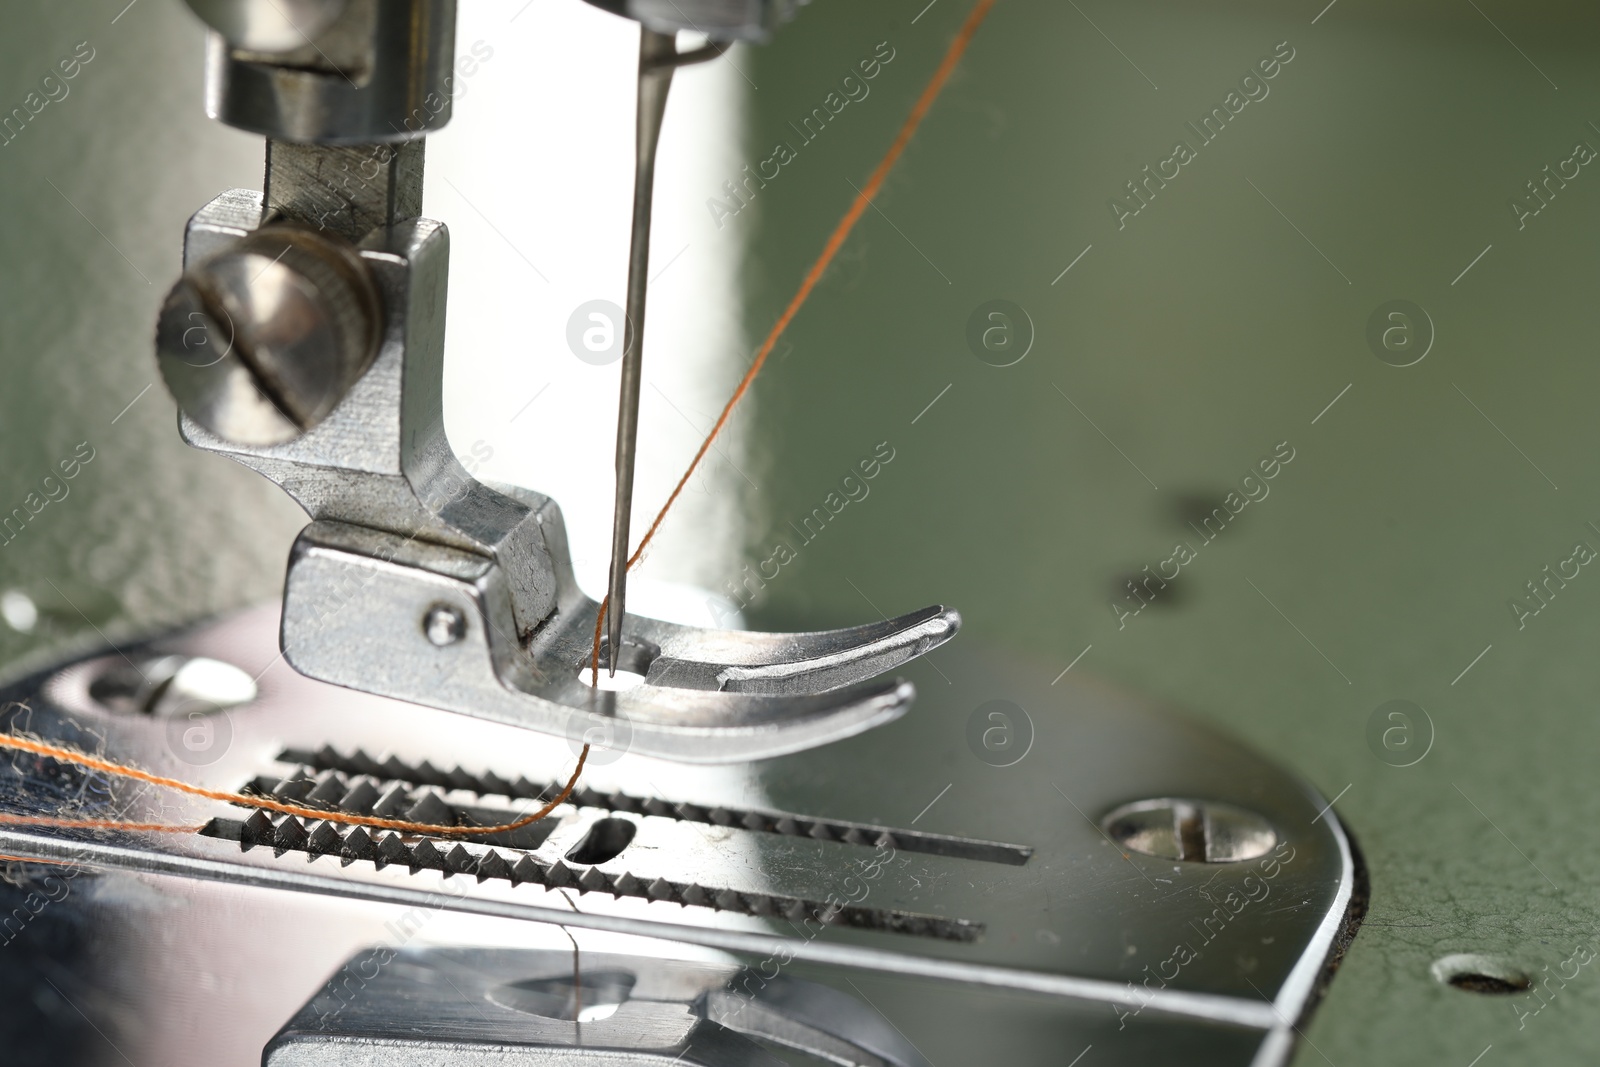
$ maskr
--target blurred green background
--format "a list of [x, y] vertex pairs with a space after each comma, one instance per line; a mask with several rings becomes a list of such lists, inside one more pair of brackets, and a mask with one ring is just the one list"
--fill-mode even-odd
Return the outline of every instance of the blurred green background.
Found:
[[[1600, 1007], [1600, 978], [1585, 971], [1519, 1030], [1516, 998], [1485, 997], [1440, 985], [1428, 965], [1451, 952], [1485, 952], [1537, 974], [1596, 941], [1595, 628], [1600, 582], [1586, 567], [1521, 629], [1507, 603], [1584, 541], [1600, 550], [1600, 483], [1589, 461], [1600, 303], [1591, 298], [1600, 177], [1586, 166], [1521, 230], [1507, 202], [1582, 141], [1600, 148], [1600, 13], [1557, 3], [1071, 3], [1001, 0], [889, 182], [773, 358], [737, 431], [752, 486], [741, 488], [746, 556], [707, 563], [716, 581], [737, 578], [884, 441], [896, 457], [750, 605], [751, 625], [791, 629], [841, 625], [942, 600], [964, 612], [963, 642], [1020, 654], [1048, 680], [1070, 664], [1188, 708], [1305, 775], [1338, 802], [1371, 867], [1372, 907], [1297, 1062], [1466, 1064], [1588, 1062]], [[93, 3], [10, 10], [0, 45], [0, 107], [19, 103], [51, 65], [87, 37], [98, 50], [70, 90], [0, 153], [0, 363], [4, 376], [0, 508], [17, 507], [84, 440], [96, 458], [0, 552], [0, 588], [28, 596], [38, 620], [10, 600], [0, 650], [12, 673], [78, 648], [274, 596], [299, 514], [268, 482], [180, 445], [148, 349], [156, 305], [175, 272], [184, 217], [224, 186], [259, 182], [260, 141], [207, 123], [199, 111], [200, 33], [175, 2]], [[883, 41], [896, 57], [727, 227], [737, 238], [745, 337], [762, 337], [889, 141], [968, 10], [965, 0], [816, 0], [774, 44], [733, 54], [748, 82], [739, 156], [755, 164]], [[1124, 577], [1159, 563], [1258, 461], [1286, 440], [1296, 457], [1155, 602], [1118, 628]], [[1158, 160], [1282, 41], [1295, 57], [1123, 230], [1106, 202]], [[1368, 348], [1368, 316], [1394, 298], [1422, 306], [1437, 336], [1419, 364], [1395, 368]], [[967, 346], [968, 317], [993, 298], [1025, 308], [1036, 337], [1024, 360], [989, 366]], [[1373, 710], [1396, 698], [1426, 709], [1433, 745], [1414, 767], [1388, 766], [1366, 741]]]
[[[1586, 167], [1520, 230], [1507, 201], [1583, 141], [1600, 148], [1600, 19], [1571, 5], [1335, 3], [1249, 4], [1001, 2], [842, 258], [786, 338], [793, 347], [761, 380], [754, 442], [765, 462], [758, 547], [809, 512], [875, 441], [891, 440], [898, 457], [767, 589], [752, 621], [762, 627], [835, 625], [937, 599], [961, 608], [963, 641], [1023, 652], [1048, 680], [1092, 645], [1077, 666], [1185, 706], [1309, 777], [1338, 804], [1371, 866], [1372, 907], [1297, 1062], [1466, 1064], [1493, 1044], [1483, 1062], [1585, 1062], [1593, 1052], [1600, 981], [1577, 977], [1519, 1031], [1519, 1016], [1541, 1001], [1463, 993], [1429, 977], [1432, 960], [1457, 951], [1502, 956], [1538, 976], [1596, 938], [1595, 645], [1600, 579], [1585, 569], [1520, 630], [1507, 602], [1584, 542], [1600, 550], [1600, 486], [1591, 459], [1600, 301], [1593, 300], [1600, 178]], [[819, 2], [754, 63], [753, 146], [778, 138], [878, 41], [892, 41], [899, 58], [765, 191], [753, 229], [748, 328], [757, 336], [777, 311], [896, 128], [969, 5], [921, 0], [873, 7]], [[1295, 58], [1121, 231], [1106, 201], [1161, 158], [1264, 57], [1287, 40]], [[969, 315], [994, 297], [1026, 308], [1038, 337], [1021, 363], [999, 369], [977, 360], [964, 339]], [[1400, 369], [1380, 361], [1365, 341], [1368, 316], [1391, 299], [1413, 300], [1431, 317], [1437, 337], [1423, 361]], [[1436, 731], [1431, 753], [1410, 768], [1384, 764], [1366, 744], [1368, 717], [1392, 698], [1420, 704]], [[1205, 547], [1189, 527], [1283, 440], [1296, 456], [1222, 534]], [[1164, 595], [1118, 629], [1122, 577], [1165, 560], [1180, 539], [1200, 550]]]

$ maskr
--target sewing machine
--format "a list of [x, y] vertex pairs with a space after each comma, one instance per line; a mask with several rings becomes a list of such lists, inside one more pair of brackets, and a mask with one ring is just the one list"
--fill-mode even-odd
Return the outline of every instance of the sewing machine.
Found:
[[[1316, 792], [1223, 740], [1119, 697], [1061, 690], [982, 704], [955, 737], [975, 755], [945, 788], [989, 792], [985, 834], [934, 833], [905, 804], [907, 743], [876, 732], [911, 709], [915, 687], [892, 672], [953, 637], [960, 617], [938, 606], [839, 630], [773, 634], [656, 620], [624, 609], [657, 144], [674, 71], [717, 58], [731, 41], [767, 39], [795, 5], [765, 1], [615, 4], [641, 24], [632, 249], [623, 330], [615, 531], [606, 611], [579, 588], [558, 503], [530, 489], [479, 482], [446, 438], [441, 404], [450, 236], [422, 204], [427, 136], [445, 127], [474, 58], [456, 59], [456, 0], [195, 0], [207, 27], [206, 112], [266, 140], [264, 190], [224, 190], [190, 218], [181, 275], [159, 308], [155, 354], [187, 444], [240, 462], [279, 486], [311, 516], [289, 555], [282, 602], [119, 647], [21, 682], [14, 728], [215, 791], [195, 799], [18, 753], [12, 801], [33, 813], [93, 811], [113, 825], [8, 827], [6, 850], [41, 862], [61, 894], [121, 870], [203, 920], [146, 973], [145, 990], [219, 983], [279, 1009], [262, 1064], [409, 1063], [843, 1064], [927, 1067], [929, 1036], [905, 1017], [954, 1020], [987, 1003], [1008, 1022], [937, 1038], [934, 1048], [1002, 1049], [1010, 1062], [1052, 1062], [1094, 1044], [1126, 1062], [1206, 1058], [1278, 1064], [1346, 937], [1359, 880], [1347, 838]], [[275, 976], [244, 979], [216, 917], [250, 898], [273, 912], [357, 916], [311, 953], [286, 934], [245, 938]], [[1071, 730], [1034, 729], [1045, 705], [1070, 705]], [[1172, 906], [1174, 887], [1201, 882], [1204, 909]], [[1065, 797], [1076, 818], [1038, 808], [1034, 788]], [[229, 790], [278, 805], [255, 810], [225, 801]], [[895, 456], [891, 446], [857, 473], [868, 480]], [[485, 833], [429, 834], [428, 827], [512, 827]], [[514, 821], [539, 803], [555, 809], [540, 822]], [[939, 742], [908, 750], [940, 763]], [[1223, 938], [1245, 956], [1204, 951]], [[466, 916], [489, 925], [447, 933]]]
[[[832, 1064], [1308, 1062], [1319, 1054], [1302, 1039], [1366, 908], [1366, 874], [1327, 791], [1152, 697], [1095, 680], [1074, 646], [1050, 671], [998, 639], [971, 641], [951, 608], [904, 609], [965, 591], [955, 548], [981, 535], [945, 507], [941, 534], [857, 528], [920, 457], [910, 445], [954, 398], [919, 380], [885, 435], [843, 442], [790, 501], [791, 531], [765, 538], [702, 611], [601, 610], [598, 592], [622, 600], [629, 524], [600, 568], [598, 543], [570, 536], [556, 498], [482, 473], [471, 439], [446, 435], [446, 308], [454, 266], [448, 228], [483, 214], [472, 200], [423, 203], [427, 142], [494, 91], [478, 79], [497, 62], [456, 36], [457, 5], [446, 0], [191, 0], [207, 31], [205, 109], [266, 157], [261, 189], [215, 187], [195, 199], [181, 249], [142, 304], [155, 322], [155, 364], [197, 460], [252, 469], [251, 508], [281, 489], [311, 520], [255, 577], [282, 598], [101, 639], [29, 664], [6, 688], [7, 727], [200, 785], [338, 814], [465, 827], [502, 825], [555, 798], [581, 755], [582, 776], [549, 818], [509, 832], [453, 837], [392, 831], [181, 796], [38, 759], [10, 758], [5, 808], [197, 827], [185, 833], [4, 826], [0, 851], [16, 860], [0, 988], [36, 1000], [71, 1062], [261, 1062], [269, 1064], [451, 1063]], [[674, 249], [648, 260], [654, 141], [673, 146], [664, 71], [684, 85], [753, 48], [781, 49], [819, 13], [785, 3], [639, 0], [599, 15], [641, 37], [633, 265], [620, 317], [599, 322], [620, 342], [619, 496], [632, 501], [633, 411], [668, 346], [643, 325], [646, 290]], [[783, 99], [798, 128], [696, 193], [717, 230], [748, 221], [853, 121], [874, 150], [839, 166], [864, 174], [963, 13], [919, 4], [900, 19], [920, 44], [841, 41], [822, 76]], [[1148, 634], [1314, 460], [1275, 437], [1215, 472], [1225, 489], [1172, 524], [1191, 551], [1155, 544], [1093, 604], [1105, 632]], [[848, 628], [764, 633], [760, 593], [829, 568], [875, 593], [852, 566], [875, 535], [915, 579], [903, 603], [861, 591], [792, 617], [858, 622]], [[1025, 366], [1036, 327], [1018, 307], [999, 300], [957, 317], [957, 349], [985, 372]], [[1173, 179], [1112, 185], [1113, 221], [1136, 235], [1184, 192]], [[519, 422], [545, 444], [534, 467], [607, 451], [536, 405]], [[1402, 766], [1420, 708], [1387, 706], [1370, 749], [1387, 770]], [[1417, 969], [1430, 995], [1519, 980], [1477, 956], [1432, 975]], [[75, 491], [107, 463], [101, 445], [43, 469]], [[1266, 49], [1282, 69], [1250, 74], [1284, 97], [1308, 53]], [[1226, 120], [1242, 132], [1283, 102], [1262, 93]], [[520, 340], [529, 363], [566, 349], [565, 337]], [[908, 240], [897, 248], [937, 286], [941, 270]], [[71, 505], [46, 485], [39, 526]], [[848, 293], [863, 266], [847, 259], [832, 275]], [[1051, 420], [1091, 420], [1074, 395]], [[62, 601], [97, 611], [63, 575]], [[871, 254], [899, 238], [885, 214]], [[980, 132], [1005, 120], [967, 103]], [[105, 48], [71, 81], [86, 86]], [[783, 261], [782, 290], [804, 269]]]

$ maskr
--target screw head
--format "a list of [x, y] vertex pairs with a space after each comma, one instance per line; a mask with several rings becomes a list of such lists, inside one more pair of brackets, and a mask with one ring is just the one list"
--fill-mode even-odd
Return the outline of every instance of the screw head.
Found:
[[255, 231], [188, 271], [169, 294], [158, 319], [156, 347], [163, 378], [184, 413], [207, 430], [236, 444], [262, 446], [286, 443], [315, 426], [333, 410], [370, 365], [380, 341], [382, 303], [378, 288], [365, 262], [347, 243], [302, 227], [280, 224]]
[[1123, 805], [1108, 813], [1100, 822], [1105, 833], [1122, 848], [1163, 859], [1196, 862], [1219, 863], [1240, 862], [1260, 857], [1277, 845], [1278, 835], [1265, 818], [1253, 812], [1224, 803], [1180, 798], [1157, 798]]
[[430, 643], [438, 647], [446, 647], [462, 640], [466, 633], [466, 618], [459, 609], [448, 605], [434, 605], [426, 614], [423, 621], [423, 630]]

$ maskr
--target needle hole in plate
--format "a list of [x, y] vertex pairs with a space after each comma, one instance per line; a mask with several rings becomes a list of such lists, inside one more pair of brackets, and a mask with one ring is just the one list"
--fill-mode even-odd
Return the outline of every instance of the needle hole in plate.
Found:
[[581, 841], [566, 853], [565, 857], [568, 861], [582, 865], [603, 864], [617, 857], [633, 840], [637, 827], [632, 821], [608, 816], [595, 823]]
[[[600, 647], [599, 658], [600, 667], [598, 688], [602, 691], [617, 692], [630, 690], [644, 684], [651, 664], [660, 656], [660, 649], [653, 644], [624, 639], [617, 660], [617, 668], [614, 675], [608, 670], [609, 654], [609, 644], [603, 641]], [[593, 677], [590, 669], [591, 655], [585, 653], [578, 665], [580, 680], [584, 686], [594, 688]]]

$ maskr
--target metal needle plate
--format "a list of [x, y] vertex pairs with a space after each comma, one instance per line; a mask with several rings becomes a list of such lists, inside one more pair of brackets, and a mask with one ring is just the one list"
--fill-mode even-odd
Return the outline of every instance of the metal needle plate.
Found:
[[[1027, 1017], [1050, 1051], [1015, 1063], [1058, 1063], [1071, 1040], [1095, 1040], [1097, 1062], [1146, 1063], [1168, 1033], [1215, 1044], [1216, 1054], [1173, 1061], [1283, 1063], [1329, 965], [1349, 932], [1358, 873], [1337, 816], [1314, 791], [1223, 736], [1085, 680], [1026, 682], [1027, 669], [987, 657], [947, 655], [940, 667], [953, 684], [934, 688], [923, 715], [827, 748], [746, 766], [696, 770], [630, 753], [590, 767], [579, 793], [527, 838], [454, 841], [356, 832], [321, 821], [259, 816], [240, 808], [127, 788], [83, 794], [74, 809], [207, 825], [205, 834], [105, 834], [16, 827], [0, 830], [0, 851], [195, 880], [567, 927], [646, 940], [660, 953], [718, 950], [752, 962], [779, 954], [794, 969], [844, 989], [922, 991], [889, 1017], [920, 1048], [932, 1039], [981, 1057], [982, 1014], [952, 1029], [955, 1000], [1008, 1005], [996, 1018]], [[568, 743], [312, 682], [276, 662], [277, 612], [269, 607], [138, 648], [88, 659], [0, 693], [30, 710], [10, 727], [81, 739], [90, 729], [111, 755], [218, 789], [249, 787], [332, 807], [481, 822], [528, 808], [573, 765]], [[96, 678], [159, 655], [208, 656], [261, 676], [255, 701], [211, 716], [155, 718], [111, 711], [90, 694]], [[1032, 734], [1021, 758], [999, 767], [967, 742], [974, 715], [988, 715], [996, 698], [1010, 702], [1013, 728]], [[69, 807], [48, 765], [19, 763], [0, 780], [7, 810]], [[185, 733], [209, 722], [215, 751], [189, 752]], [[1162, 798], [1176, 821], [1165, 844], [1148, 800]], [[1133, 847], [1196, 856], [1252, 856], [1234, 863], [1166, 858]]]

